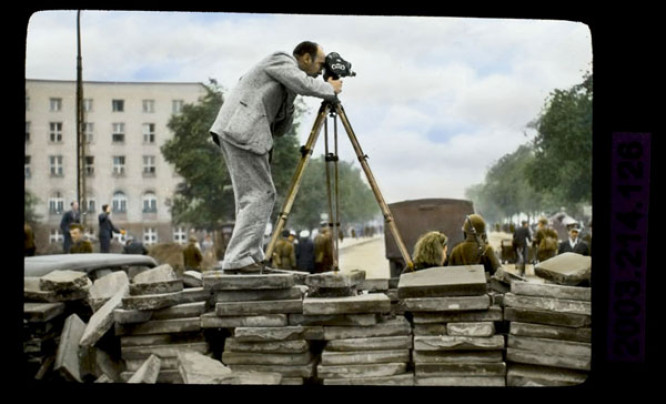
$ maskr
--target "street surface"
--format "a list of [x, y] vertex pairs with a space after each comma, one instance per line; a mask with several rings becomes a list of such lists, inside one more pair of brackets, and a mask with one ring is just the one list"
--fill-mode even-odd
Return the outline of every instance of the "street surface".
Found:
[[[339, 267], [341, 272], [348, 272], [355, 269], [366, 270], [366, 279], [381, 278], [390, 278], [389, 262], [385, 257], [385, 248], [383, 235], [380, 236], [352, 239], [345, 239], [339, 245]], [[501, 239], [511, 238], [510, 234], [493, 232], [488, 235], [488, 239], [499, 259]], [[541, 278], [534, 276], [534, 266], [529, 263], [526, 267], [526, 277], [529, 282], [544, 282]], [[507, 272], [516, 273], [514, 263], [503, 264], [503, 267]]]

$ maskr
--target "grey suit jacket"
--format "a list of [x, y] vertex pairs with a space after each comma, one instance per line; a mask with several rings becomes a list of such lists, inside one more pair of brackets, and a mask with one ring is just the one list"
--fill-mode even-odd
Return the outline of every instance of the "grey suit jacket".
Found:
[[276, 52], [261, 61], [239, 80], [236, 86], [225, 100], [210, 130], [214, 141], [218, 142], [217, 135], [239, 148], [263, 155], [273, 148], [273, 136], [282, 136], [292, 125], [294, 108], [293, 103], [297, 94], [332, 100], [336, 98], [332, 86], [321, 79], [317, 80], [299, 69], [295, 57], [283, 52]]

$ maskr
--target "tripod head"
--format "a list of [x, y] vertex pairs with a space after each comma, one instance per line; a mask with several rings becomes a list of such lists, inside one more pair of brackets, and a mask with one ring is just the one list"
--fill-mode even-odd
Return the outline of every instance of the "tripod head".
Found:
[[331, 77], [335, 80], [337, 80], [343, 77], [351, 76], [352, 77], [357, 74], [351, 70], [351, 63], [345, 60], [336, 52], [332, 52], [327, 55], [325, 59], [323, 79], [326, 81]]

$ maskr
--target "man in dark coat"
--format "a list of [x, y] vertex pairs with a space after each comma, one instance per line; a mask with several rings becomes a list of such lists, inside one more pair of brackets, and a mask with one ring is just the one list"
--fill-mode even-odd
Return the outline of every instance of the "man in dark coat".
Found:
[[126, 244], [123, 248], [122, 253], [125, 254], [130, 254], [147, 255], [148, 251], [144, 245], [144, 244], [134, 239], [134, 237], [129, 236], [127, 239]]
[[529, 223], [526, 221], [522, 221], [521, 225], [522, 226], [515, 230], [513, 237], [513, 246], [515, 250], [516, 254], [516, 262], [515, 266], [521, 275], [524, 275], [525, 271], [525, 266], [528, 259], [528, 253], [529, 243], [531, 243], [531, 235], [529, 227]]
[[292, 270], [296, 268], [296, 256], [293, 242], [293, 238], [288, 230], [284, 230], [281, 235], [281, 238], [277, 242], [274, 249], [272, 263], [275, 268]]
[[80, 215], [79, 206], [78, 202], [74, 201], [70, 203], [71, 209], [63, 214], [60, 224], [60, 229], [64, 237], [63, 244], [63, 253], [70, 253], [70, 247], [72, 243], [72, 239], [70, 233], [70, 225], [74, 223], [80, 223]]
[[297, 269], [303, 271], [314, 273], [315, 264], [314, 263], [314, 244], [310, 236], [310, 232], [307, 230], [303, 230], [299, 235], [299, 241], [296, 247], [296, 251]]
[[201, 272], [201, 264], [203, 260], [203, 256], [198, 246], [197, 247], [198, 239], [194, 236], [190, 236], [188, 244], [183, 250], [184, 267], [188, 270], [192, 270]]
[[111, 207], [107, 204], [102, 206], [102, 213], [98, 216], [99, 224], [99, 230], [100, 252], [103, 253], [110, 253], [110, 243], [114, 233], [124, 234], [126, 232], [118, 228], [114, 225], [110, 218], [111, 211]]
[[559, 254], [566, 252], [571, 252], [587, 256], [589, 254], [589, 250], [587, 244], [578, 237], [579, 233], [578, 228], [571, 228], [569, 231], [569, 239], [561, 242], [559, 246], [558, 253]]
[[535, 255], [538, 262], [542, 262], [557, 255], [558, 243], [558, 235], [556, 231], [549, 226], [548, 219], [543, 217], [538, 220], [538, 225], [535, 236], [533, 240], [533, 244], [536, 249], [536, 253]]
[[327, 272], [333, 270], [335, 263], [334, 264], [332, 237], [327, 223], [322, 223], [320, 230], [314, 240], [315, 273]]

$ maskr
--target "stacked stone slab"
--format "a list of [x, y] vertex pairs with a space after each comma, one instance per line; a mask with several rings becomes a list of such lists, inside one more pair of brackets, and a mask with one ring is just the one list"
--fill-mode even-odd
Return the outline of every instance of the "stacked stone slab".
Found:
[[183, 276], [179, 276], [168, 263], [134, 275], [129, 285], [129, 294], [122, 297], [121, 303], [113, 312], [115, 334], [119, 340], [121, 355], [127, 368], [121, 375], [122, 379], [128, 382], [137, 380], [135, 373], [150, 370], [151, 377], [140, 382], [175, 383], [182, 383], [182, 378], [178, 368], [178, 353], [186, 351], [210, 355], [210, 346], [201, 328], [201, 316], [209, 309], [210, 293], [195, 284], [190, 287], [185, 287]]
[[507, 342], [506, 359], [508, 364], [507, 386], [561, 386], [581, 384], [585, 381], [590, 370], [591, 360], [591, 287], [550, 284], [540, 284], [524, 282], [516, 282], [511, 284], [511, 292], [505, 295], [505, 318], [509, 323], [509, 333]]
[[302, 315], [304, 286], [297, 284], [297, 276], [287, 271], [251, 274], [234, 274], [221, 271], [210, 271], [203, 275], [203, 288], [211, 292], [214, 311], [206, 313], [202, 316], [202, 327], [206, 329], [226, 329], [227, 333], [224, 339], [221, 362], [230, 368], [235, 378], [233, 384], [273, 384], [277, 381], [281, 384], [302, 384], [314, 376], [315, 358], [311, 351], [305, 328], [299, 325], [291, 325], [288, 320], [290, 315]]
[[51, 378], [59, 344], [65, 320], [69, 313], [77, 313], [86, 319], [90, 314], [90, 310], [85, 300], [92, 283], [85, 273], [67, 270], [59, 270], [40, 277], [24, 277], [23, 349], [26, 366], [27, 377], [42, 380]]
[[503, 320], [502, 310], [500, 306], [495, 304], [487, 291], [486, 279], [482, 265], [466, 266], [436, 267], [401, 275], [397, 291], [413, 323], [413, 357], [415, 380], [415, 385], [446, 386], [506, 386], [506, 365], [503, 356], [505, 345], [505, 336], [496, 333], [495, 324]]
[[291, 321], [311, 328], [312, 334], [320, 333], [320, 339], [323, 345], [317, 370], [316, 382], [328, 385], [413, 385], [413, 374], [410, 369], [412, 341], [411, 326], [403, 315], [391, 315], [391, 301], [385, 293], [378, 292], [383, 288], [369, 287], [375, 282], [365, 282], [365, 273], [361, 271], [352, 271], [348, 273], [333, 272], [311, 275], [306, 279], [309, 294], [303, 299], [303, 317], [292, 316]]

